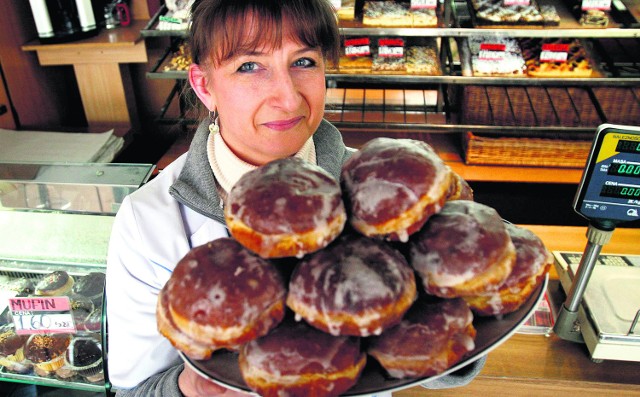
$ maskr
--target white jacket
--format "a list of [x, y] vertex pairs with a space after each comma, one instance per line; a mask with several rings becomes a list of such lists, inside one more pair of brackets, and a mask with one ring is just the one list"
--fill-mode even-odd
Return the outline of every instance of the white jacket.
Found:
[[[198, 129], [188, 153], [183, 155], [163, 170], [157, 177], [135, 192], [125, 198], [114, 222], [109, 248], [107, 262], [106, 296], [108, 329], [108, 375], [113, 387], [127, 389], [135, 387], [150, 377], [182, 362], [176, 351], [164, 337], [158, 333], [155, 314], [158, 293], [170, 277], [175, 265], [191, 248], [228, 235], [213, 175], [206, 156], [207, 124], [202, 124]], [[349, 154], [338, 131], [324, 120], [314, 136], [318, 164], [338, 178], [342, 163], [348, 158]]]

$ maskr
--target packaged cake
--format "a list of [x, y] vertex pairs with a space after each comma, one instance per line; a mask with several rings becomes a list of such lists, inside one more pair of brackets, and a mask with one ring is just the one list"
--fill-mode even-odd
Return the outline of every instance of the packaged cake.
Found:
[[579, 40], [567, 38], [528, 38], [519, 40], [524, 56], [527, 68], [527, 74], [532, 77], [557, 77], [561, 78], [578, 77], [584, 78], [592, 76], [593, 68], [586, 50]]
[[471, 63], [472, 71], [474, 76], [491, 76], [514, 77], [522, 77], [526, 76], [526, 68], [525, 61], [518, 43], [515, 39], [507, 37], [493, 37], [475, 36], [468, 39], [469, 50], [471, 57]]

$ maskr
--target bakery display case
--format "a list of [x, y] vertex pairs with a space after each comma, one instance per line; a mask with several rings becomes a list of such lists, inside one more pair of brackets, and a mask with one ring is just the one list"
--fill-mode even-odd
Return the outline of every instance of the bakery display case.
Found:
[[[383, 135], [424, 139], [438, 147], [441, 141], [463, 165], [504, 165], [564, 168], [568, 170], [581, 168], [587, 155], [584, 143], [591, 140], [596, 127], [601, 123], [636, 124], [640, 123], [640, 60], [635, 56], [640, 50], [640, 3], [636, 0], [606, 0], [599, 2], [588, 0], [514, 0], [357, 1], [353, 4], [338, 1], [350, 11], [338, 19], [343, 41], [343, 52], [340, 64], [327, 70], [327, 95], [325, 116], [343, 132], [348, 143], [356, 146], [373, 137]], [[187, 82], [183, 61], [189, 62], [185, 29], [159, 30], [160, 22], [168, 11], [164, 6], [140, 33], [146, 38], [169, 38], [170, 46], [148, 73], [148, 79], [175, 79], [175, 85], [161, 111], [160, 119], [167, 123], [192, 124], [189, 108], [179, 95]], [[399, 39], [403, 41], [402, 59], [377, 57], [381, 40]], [[522, 51], [521, 58], [511, 58], [499, 47], [511, 42]], [[417, 19], [414, 10], [417, 6], [431, 9], [431, 19]], [[171, 101], [179, 101], [177, 114], [169, 117]], [[415, 55], [414, 48], [430, 48], [429, 56]], [[513, 68], [514, 63], [520, 73], [501, 72], [497, 66]], [[492, 147], [512, 148], [503, 155]], [[364, 44], [370, 47], [365, 55], [358, 53]], [[545, 156], [546, 148], [557, 147], [557, 151]], [[519, 156], [517, 164], [509, 161]], [[540, 154], [547, 158], [539, 163]], [[576, 146], [583, 149], [574, 154]], [[519, 173], [524, 183], [528, 180]]]
[[88, 391], [104, 391], [110, 387], [106, 370], [106, 327], [103, 296], [108, 242], [114, 217], [124, 197], [137, 189], [149, 179], [154, 167], [146, 164], [1, 163], [0, 168], [0, 253], [0, 380]]

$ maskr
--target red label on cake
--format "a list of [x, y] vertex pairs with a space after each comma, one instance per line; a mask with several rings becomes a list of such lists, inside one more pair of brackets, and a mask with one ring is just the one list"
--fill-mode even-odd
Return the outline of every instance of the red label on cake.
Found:
[[413, 9], [435, 9], [437, 6], [437, 0], [411, 0], [410, 8]]
[[387, 57], [400, 58], [404, 56], [404, 40], [400, 38], [384, 38], [378, 40], [378, 55], [381, 57]]
[[569, 44], [551, 43], [543, 44], [541, 49], [540, 58], [540, 62], [556, 62], [563, 63], [567, 62], [569, 48]]
[[351, 57], [364, 56], [368, 56], [371, 54], [370, 49], [370, 38], [352, 38], [350, 39], [345, 39], [345, 55]]
[[12, 316], [16, 334], [22, 335], [26, 334], [49, 333], [75, 333], [76, 330], [71, 312], [70, 302], [68, 297], [32, 297], [28, 298], [9, 298], [9, 307]]
[[542, 51], [561, 52], [568, 52], [570, 47], [570, 44], [553, 43], [542, 44]]
[[481, 43], [480, 46], [480, 50], [493, 51], [504, 51], [506, 50], [506, 46], [505, 44], [495, 43]]
[[609, 11], [611, 8], [611, 0], [582, 0], [581, 8], [583, 11], [590, 10], [596, 10]]

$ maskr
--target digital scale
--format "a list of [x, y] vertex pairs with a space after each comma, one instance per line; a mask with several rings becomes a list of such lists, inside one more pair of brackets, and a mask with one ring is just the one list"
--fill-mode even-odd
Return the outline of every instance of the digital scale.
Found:
[[640, 219], [640, 127], [603, 124], [597, 128], [589, 156], [573, 203], [575, 211], [589, 220], [587, 235], [587, 244], [583, 253], [554, 253], [556, 259], [555, 263], [563, 288], [568, 291], [566, 300], [560, 309], [554, 327], [554, 332], [563, 339], [586, 343], [592, 359], [597, 362], [607, 359], [633, 361], [640, 361], [640, 257], [620, 255], [600, 255], [601, 247], [608, 243], [617, 224]]

